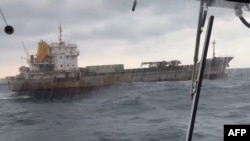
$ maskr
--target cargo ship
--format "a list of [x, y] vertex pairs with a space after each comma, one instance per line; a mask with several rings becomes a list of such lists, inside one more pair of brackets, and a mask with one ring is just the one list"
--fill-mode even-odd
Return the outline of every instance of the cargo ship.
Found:
[[[50, 90], [79, 89], [100, 87], [105, 86], [123, 83], [144, 82], [169, 81], [183, 81], [192, 79], [192, 75], [193, 65], [181, 65], [181, 61], [177, 60], [167, 61], [145, 62], [141, 63], [141, 66], [149, 65], [146, 67], [140, 67], [132, 69], [124, 69], [124, 65], [122, 64], [101, 65], [93, 66], [78, 67], [78, 60], [79, 52], [77, 49], [77, 45], [72, 43], [65, 43], [61, 38], [61, 27], [60, 30], [59, 42], [48, 44], [44, 41], [41, 40], [38, 44], [38, 48], [36, 56], [31, 54], [27, 60], [29, 67], [21, 66], [19, 69], [19, 74], [15, 76], [10, 76], [6, 77], [10, 90], [16, 92], [43, 90]], [[206, 60], [206, 65], [204, 77], [206, 79], [219, 79], [227, 76], [226, 69], [233, 57], [215, 57]]]

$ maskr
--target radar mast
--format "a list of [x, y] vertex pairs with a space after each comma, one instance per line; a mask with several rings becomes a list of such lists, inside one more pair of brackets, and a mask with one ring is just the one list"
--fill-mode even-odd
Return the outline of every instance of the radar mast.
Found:
[[59, 44], [62, 44], [62, 27], [60, 23], [59, 30]]

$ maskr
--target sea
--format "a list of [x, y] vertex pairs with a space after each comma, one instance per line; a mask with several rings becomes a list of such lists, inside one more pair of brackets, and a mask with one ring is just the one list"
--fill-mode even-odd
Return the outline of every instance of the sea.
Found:
[[[184, 141], [185, 139], [188, 127], [192, 102], [190, 94], [191, 81], [157, 82], [123, 84], [100, 88], [89, 91], [84, 91], [72, 97], [68, 97], [50, 100], [37, 99], [27, 96], [19, 96], [9, 90], [5, 81], [1, 79], [0, 84], [0, 141]], [[202, 86], [200, 98], [194, 130], [193, 141], [223, 141], [223, 131], [224, 125], [231, 124], [250, 124], [250, 69], [230, 69], [228, 72], [228, 77], [220, 80], [204, 80]]]

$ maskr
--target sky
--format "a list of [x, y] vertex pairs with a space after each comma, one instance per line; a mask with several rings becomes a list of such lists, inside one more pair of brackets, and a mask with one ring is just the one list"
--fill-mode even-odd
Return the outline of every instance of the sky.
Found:
[[[6, 35], [3, 31], [5, 24], [2, 19], [0, 23], [0, 78], [18, 74], [19, 67], [28, 64], [21, 58], [27, 56], [22, 43], [23, 42], [29, 54], [36, 54], [37, 48], [37, 44], [40, 40], [44, 40], [48, 43], [57, 42], [59, 34], [58, 28], [61, 23], [63, 30], [63, 40], [78, 44], [80, 55], [78, 58], [78, 66], [83, 67], [93, 65], [116, 64], [124, 64], [125, 68], [140, 67], [141, 62], [151, 61], [174, 60], [179, 60], [184, 64], [193, 64], [193, 58], [195, 45], [196, 31], [198, 17], [199, 1], [195, 0], [138, 0], [137, 8], [135, 12], [131, 11], [133, 0], [44, 0], [40, 1], [28, 0], [0, 0], [0, 7], [4, 13], [7, 22], [15, 28], [14, 35]], [[208, 17], [214, 15], [215, 17], [208, 57], [212, 57], [212, 41], [216, 39], [216, 56], [233, 56], [234, 58], [230, 63], [230, 68], [250, 68], [250, 50], [249, 44], [250, 30], [241, 23], [232, 9], [228, 9], [209, 7]], [[206, 31], [206, 26], [201, 39], [201, 51]], [[250, 14], [246, 13], [246, 18], [250, 18]]]

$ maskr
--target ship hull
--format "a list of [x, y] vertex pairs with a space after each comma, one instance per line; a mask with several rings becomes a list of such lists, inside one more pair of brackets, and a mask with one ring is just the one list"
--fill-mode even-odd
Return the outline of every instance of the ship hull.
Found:
[[[10, 90], [18, 92], [25, 91], [47, 90], [51, 89], [55, 90], [66, 89], [87, 89], [123, 83], [145, 82], [168, 81], [182, 81], [191, 80], [192, 77], [193, 65], [184, 65], [180, 66], [175, 66], [163, 68], [144, 68], [130, 69], [126, 69], [122, 72], [114, 73], [108, 73], [90, 74], [80, 70], [75, 78], [59, 78], [55, 79], [54, 77], [38, 79], [23, 79], [15, 77], [6, 77]], [[226, 68], [229, 62], [231, 61], [232, 57], [223, 57], [219, 58], [208, 59], [206, 62], [206, 67], [204, 77], [206, 79], [218, 79], [226, 77]]]

